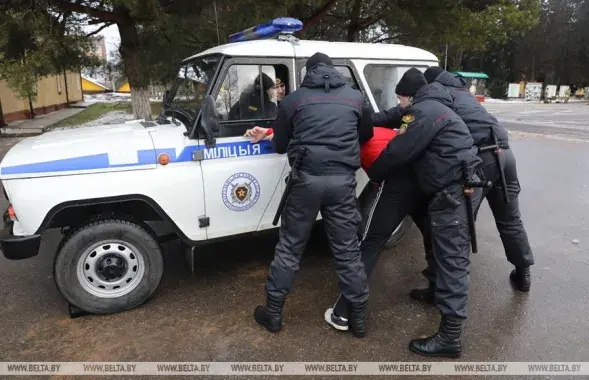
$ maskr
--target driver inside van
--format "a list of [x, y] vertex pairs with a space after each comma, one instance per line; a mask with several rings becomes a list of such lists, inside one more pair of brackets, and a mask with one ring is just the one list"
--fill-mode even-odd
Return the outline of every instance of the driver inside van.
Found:
[[275, 87], [276, 91], [275, 90], [276, 98], [277, 102], [279, 103], [283, 100], [286, 95], [286, 88], [285, 84], [281, 78], [277, 75], [276, 79], [276, 83]]
[[229, 120], [273, 119], [277, 116], [277, 105], [272, 101], [275, 97], [275, 85], [273, 80], [266, 74], [262, 73], [262, 78], [260, 82], [260, 75], [257, 76], [253, 84], [249, 86], [241, 93], [239, 101], [234, 104], [231, 108], [228, 116]]

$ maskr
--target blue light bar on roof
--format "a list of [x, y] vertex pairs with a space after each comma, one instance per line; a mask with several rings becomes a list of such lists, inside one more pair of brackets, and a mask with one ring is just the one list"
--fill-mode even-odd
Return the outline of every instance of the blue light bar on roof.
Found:
[[266, 23], [257, 25], [240, 32], [232, 34], [228, 38], [229, 43], [246, 41], [260, 39], [270, 37], [280, 33], [288, 34], [292, 34], [302, 29], [303, 25], [301, 21], [294, 18], [282, 17], [270, 21]]

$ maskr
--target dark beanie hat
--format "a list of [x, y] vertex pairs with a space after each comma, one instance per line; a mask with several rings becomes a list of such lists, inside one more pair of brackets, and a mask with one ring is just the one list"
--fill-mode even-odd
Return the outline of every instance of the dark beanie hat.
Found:
[[424, 75], [428, 83], [433, 83], [438, 76], [444, 71], [441, 67], [435, 66], [431, 66], [425, 71]]
[[415, 68], [410, 68], [412, 69], [407, 70], [398, 83], [395, 91], [397, 95], [413, 97], [421, 87], [422, 87], [428, 84], [422, 72]]
[[[262, 86], [265, 91], [274, 86], [274, 82], [273, 81], [267, 74], [263, 73], [262, 74]], [[254, 84], [257, 86], [260, 84], [260, 76], [258, 75], [255, 80]]]
[[333, 67], [333, 63], [330, 57], [325, 54], [318, 52], [317, 52], [307, 60], [306, 65], [306, 69], [309, 70], [314, 66], [319, 63], [323, 63], [327, 65], [328, 66]]

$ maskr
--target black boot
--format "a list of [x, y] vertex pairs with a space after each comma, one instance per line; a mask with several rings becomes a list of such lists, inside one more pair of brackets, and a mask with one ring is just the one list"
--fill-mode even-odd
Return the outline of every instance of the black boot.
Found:
[[282, 312], [285, 300], [285, 298], [277, 298], [267, 295], [266, 305], [262, 306], [257, 306], [254, 312], [254, 317], [255, 321], [265, 327], [268, 331], [273, 332], [277, 332], [281, 330], [282, 326]]
[[424, 302], [428, 304], [434, 304], [435, 294], [435, 283], [430, 282], [428, 288], [420, 289], [412, 289], [410, 292], [410, 296], [411, 298], [420, 302]]
[[442, 318], [439, 329], [433, 336], [425, 338], [415, 339], [409, 343], [409, 348], [411, 351], [424, 356], [433, 357], [441, 357], [456, 358], [460, 357], [462, 348], [461, 343], [461, 336], [463, 320], [443, 317]]
[[349, 325], [355, 337], [360, 338], [365, 337], [366, 333], [365, 319], [367, 302], [359, 303], [353, 303], [349, 303], [350, 308]]
[[510, 274], [510, 279], [514, 284], [517, 288], [519, 290], [523, 292], [529, 292], [531, 285], [531, 275], [529, 266], [527, 267], [516, 267]]

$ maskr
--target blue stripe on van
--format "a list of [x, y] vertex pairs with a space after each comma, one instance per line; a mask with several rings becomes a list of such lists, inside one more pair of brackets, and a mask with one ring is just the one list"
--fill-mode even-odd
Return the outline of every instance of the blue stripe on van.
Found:
[[[110, 164], [107, 153], [91, 155], [27, 164], [4, 167], [0, 170], [0, 173], [4, 175], [27, 174], [54, 172], [65, 172], [139, 166], [156, 164], [158, 155], [162, 153], [167, 153], [170, 157], [170, 163], [191, 162], [193, 152], [201, 150], [205, 150], [205, 160], [270, 154], [274, 153], [271, 142], [267, 140], [263, 140], [258, 144], [252, 144], [248, 141], [224, 143], [217, 144], [215, 148], [207, 149], [202, 145], [196, 145], [186, 146], [176, 158], [175, 148], [171, 148], [140, 150], [137, 151], [137, 163], [125, 164]], [[254, 149], [255, 145], [259, 145], [259, 149]]]

